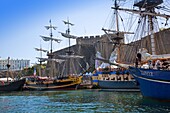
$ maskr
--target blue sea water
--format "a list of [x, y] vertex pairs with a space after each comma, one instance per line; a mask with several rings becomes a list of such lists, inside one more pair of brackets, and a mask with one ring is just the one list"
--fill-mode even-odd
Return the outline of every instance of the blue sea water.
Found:
[[75, 112], [84, 113], [110, 113], [108, 112], [115, 113], [166, 113], [170, 112], [170, 103], [166, 102], [162, 102], [145, 98], [144, 99], [140, 93], [141, 92], [116, 92], [112, 91], [92, 90], [77, 90], [63, 91], [59, 90], [61, 91], [28, 91], [16, 92], [0, 93], [0, 113], [77, 113]]

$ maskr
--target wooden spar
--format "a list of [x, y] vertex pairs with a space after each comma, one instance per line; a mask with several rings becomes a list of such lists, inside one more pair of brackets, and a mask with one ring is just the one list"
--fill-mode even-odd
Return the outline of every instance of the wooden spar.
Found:
[[[49, 26], [45, 26], [46, 29], [49, 30], [50, 30], [50, 36], [39, 36], [45, 41], [50, 41], [51, 45], [51, 46], [50, 52], [47, 53], [47, 57], [48, 55], [49, 59], [51, 59], [53, 58], [53, 54], [52, 51], [53, 53], [52, 48], [52, 41], [57, 41], [55, 42], [59, 43], [62, 41], [59, 39], [53, 38], [53, 34], [52, 30], [56, 30], [57, 27], [53, 26], [51, 22], [51, 20], [49, 21], [50, 25]], [[51, 66], [52, 68], [51, 75], [55, 76], [54, 75], [54, 68], [53, 68], [55, 64], [54, 63], [52, 60], [50, 60], [52, 66]], [[40, 60], [44, 60], [45, 62], [45, 60], [41, 58]]]
[[[157, 16], [162, 17], [168, 19], [170, 18], [170, 15], [163, 14], [157, 13], [148, 12], [137, 10], [130, 9], [122, 8], [117, 8], [118, 11], [119, 10], [126, 11], [134, 13], [139, 14], [143, 16], [144, 15]], [[112, 9], [116, 9], [115, 7], [112, 7]]]
[[[66, 34], [65, 35], [69, 36], [70, 34], [70, 25], [73, 26], [75, 25], [70, 22], [69, 23], [69, 19], [66, 20], [68, 21], [63, 21], [65, 25], [66, 24], [68, 28], [67, 27]], [[70, 61], [71, 59], [69, 57], [68, 61], [68, 65], [67, 70], [68, 68], [67, 73], [68, 74], [70, 74], [71, 69], [70, 71], [71, 64]], [[68, 49], [69, 49], [67, 53], [68, 55], [72, 55], [73, 52], [70, 50], [70, 46], [71, 42], [70, 41], [70, 37], [69, 40], [69, 45]], [[63, 35], [62, 32], [61, 35]], [[67, 38], [68, 38], [68, 37], [67, 36]]]
[[50, 54], [46, 54], [50, 57], [48, 58], [52, 58], [53, 54], [52, 53], [52, 41], [57, 41], [55, 42], [59, 43], [62, 41], [59, 39], [53, 38], [53, 34], [52, 30], [56, 30], [57, 27], [53, 26], [51, 22], [51, 20], [49, 21], [50, 25], [49, 26], [45, 26], [45, 27], [48, 31], [50, 28], [50, 36], [49, 37], [47, 36], [39, 36], [45, 41], [50, 41], [51, 45]]
[[9, 72], [10, 64], [9, 63], [10, 57], [8, 57], [8, 62], [6, 66], [7, 66], [8, 70], [7, 74], [8, 72], [7, 77], [7, 83], [9, 83], [8, 76], [9, 78]]
[[154, 30], [153, 21], [152, 19], [157, 16], [165, 18], [168, 20], [170, 17], [170, 15], [163, 14], [157, 13], [155, 13], [154, 8], [155, 7], [148, 9], [146, 9], [147, 11], [148, 12], [144, 11], [136, 10], [128, 9], [120, 8], [112, 7], [112, 9], [114, 9], [126, 11], [134, 13], [139, 14], [142, 16], [148, 16], [149, 21], [147, 22], [149, 22], [150, 30], [150, 35], [151, 47], [152, 55], [155, 55], [156, 54], [155, 45], [154, 31], [152, 30]]
[[[118, 11], [119, 7], [117, 3], [117, 0], [115, 0], [115, 4], [114, 2], [115, 7], [114, 11], [116, 24], [116, 30], [109, 30], [102, 28], [103, 32], [104, 31], [108, 38], [110, 42], [113, 42], [114, 44], [113, 51], [116, 47], [117, 49], [118, 58], [117, 56], [117, 62], [120, 62], [120, 55], [121, 57], [120, 52], [120, 44], [121, 44], [123, 39], [125, 38], [123, 37], [121, 37], [120, 34], [124, 34], [122, 35], [127, 34], [133, 34], [135, 33], [128, 32], [124, 32], [119, 30], [119, 22]], [[116, 36], [112, 37], [110, 36], [109, 32], [111, 32], [115, 33]]]
[[154, 31], [153, 20], [152, 22], [153, 16], [149, 15], [148, 16], [150, 28], [150, 34], [151, 32], [150, 36], [151, 46], [152, 55], [155, 55], [156, 54], [155, 45]]
[[69, 54], [71, 52], [70, 49], [70, 38], [67, 36], [71, 36], [70, 33], [70, 25], [73, 26], [75, 25], [70, 22], [69, 23], [69, 19], [66, 20], [68, 21], [63, 21], [65, 25], [66, 24], [68, 28], [67, 29], [65, 34], [61, 33], [62, 35], [63, 37], [63, 35], [68, 38], [69, 38]]
[[43, 49], [42, 50], [41, 44], [40, 42], [40, 48], [35, 48], [36, 51], [40, 51], [40, 56], [39, 60], [40, 64], [39, 69], [39, 75], [42, 76], [42, 72], [41, 65], [42, 67], [42, 62], [46, 61], [44, 60], [42, 60], [42, 52], [49, 52], [47, 50]]
[[119, 32], [119, 21], [118, 16], [118, 12], [117, 8], [118, 10], [117, 0], [115, 0], [115, 8], [116, 20], [116, 30], [117, 32], [118, 30], [117, 35], [120, 35], [118, 34]]
[[[134, 32], [129, 32], [119, 31], [107, 29], [102, 28], [103, 31], [105, 31], [116, 33], [131, 34], [134, 34]], [[108, 32], [106, 32], [106, 33], [107, 33]]]
[[[120, 42], [122, 38], [120, 37], [119, 36], [119, 23], [118, 14], [118, 10], [117, 10], [119, 6], [118, 7], [117, 0], [115, 0], [115, 7], [116, 21], [116, 28], [117, 34], [116, 32], [117, 35], [116, 40], [119, 44], [120, 46]], [[120, 60], [120, 47], [118, 47], [117, 51], [118, 57], [117, 58], [117, 62], [121, 61]]]

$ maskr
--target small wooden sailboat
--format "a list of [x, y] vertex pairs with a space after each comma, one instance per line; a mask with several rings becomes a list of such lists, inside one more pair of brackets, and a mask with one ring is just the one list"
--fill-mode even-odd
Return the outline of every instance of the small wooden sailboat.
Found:
[[0, 80], [0, 91], [18, 91], [22, 90], [25, 83], [25, 79], [23, 79], [12, 81], [14, 80], [10, 81], [9, 80], [9, 75], [8, 77], [9, 73], [9, 67], [10, 69], [9, 59], [10, 59], [8, 56], [8, 65], [7, 63], [8, 72], [7, 76], [6, 81], [2, 80]]

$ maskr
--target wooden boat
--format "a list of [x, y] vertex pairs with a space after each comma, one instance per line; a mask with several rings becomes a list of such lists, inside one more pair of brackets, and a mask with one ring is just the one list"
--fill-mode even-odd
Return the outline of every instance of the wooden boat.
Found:
[[73, 90], [75, 89], [77, 85], [81, 83], [81, 77], [70, 76], [66, 78], [50, 79], [42, 79], [38, 77], [27, 78], [26, 85], [24, 88], [26, 90], [42, 90], [40, 91], [49, 90], [67, 90], [65, 89]]
[[6, 78], [1, 78], [0, 81], [0, 91], [18, 91], [22, 90], [25, 83], [25, 79], [15, 80], [15, 81], [11, 78], [7, 77], [9, 76], [9, 70], [10, 66], [9, 61], [10, 57], [8, 57], [8, 61], [7, 66], [8, 69], [7, 76]]
[[[114, 67], [110, 65], [106, 66], [98, 66], [100, 65], [96, 66], [96, 70], [94, 74], [95, 77], [94, 78], [98, 77], [97, 82], [98, 85], [101, 89], [139, 89], [139, 86], [137, 86], [136, 81], [134, 78], [131, 74], [129, 74], [128, 70], [120, 67]], [[113, 45], [112, 52], [110, 56], [109, 60], [107, 60], [101, 56], [101, 54], [98, 50], [96, 53], [96, 65], [99, 59], [100, 63], [101, 62], [106, 62], [104, 63], [100, 64], [106, 65], [111, 62], [119, 62], [120, 60], [121, 53], [126, 52], [124, 51], [120, 51], [120, 47], [126, 42], [124, 42], [125, 38], [124, 35], [127, 34], [134, 34], [130, 32], [120, 31], [119, 28], [120, 28], [119, 24], [120, 24], [118, 16], [118, 11], [116, 8], [114, 11], [114, 17], [111, 18], [115, 18], [114, 22], [116, 23], [115, 28], [116, 26], [115, 30], [108, 29], [102, 28], [102, 29], [105, 33], [108, 39], [108, 42], [106, 41], [105, 43], [110, 43]], [[115, 0], [115, 7], [119, 7], [117, 3], [117, 0]], [[105, 61], [110, 61], [108, 62]], [[135, 90], [131, 90], [133, 91]]]
[[0, 91], [21, 91], [22, 90], [25, 83], [25, 79], [20, 79], [22, 80], [18, 80], [6, 83], [2, 81], [0, 81]]
[[[130, 90], [131, 88], [133, 92], [134, 90], [134, 89], [140, 89], [139, 88], [139, 87], [136, 81], [133, 76], [130, 75], [128, 71], [129, 70], [118, 70], [121, 68], [117, 68], [117, 70], [111, 70], [113, 71], [109, 70], [103, 69], [99, 71], [95, 72], [98, 74], [98, 86], [103, 89], [128, 89], [129, 92]], [[136, 91], [138, 90], [135, 90]]]
[[[52, 41], [55, 41], [59, 43], [62, 40], [54, 38], [53, 37], [52, 30], [55, 30], [56, 28], [56, 27], [51, 25], [51, 21], [50, 19], [50, 24], [49, 26], [45, 26], [45, 28], [50, 29], [50, 37], [46, 36], [41, 36], [44, 41], [51, 41], [51, 48], [50, 52], [47, 52], [48, 58], [44, 58], [40, 57], [40, 58], [38, 57], [40, 64], [40, 66], [43, 61], [47, 61], [48, 63], [48, 67], [49, 71], [47, 79], [43, 79], [40, 77], [33, 77], [32, 80], [29, 80], [29, 77], [26, 83], [25, 89], [30, 90], [57, 90], [72, 89], [76, 89], [76, 86], [80, 84], [82, 76], [80, 76], [77, 74], [71, 74], [69, 73], [71, 69], [71, 65], [68, 65], [72, 58], [73, 59], [78, 58], [82, 58], [82, 56], [74, 55], [72, 53], [69, 46], [69, 51], [65, 54], [67, 55], [58, 55], [59, 58], [55, 58], [55, 57], [52, 51]], [[55, 75], [57, 76], [54, 76], [54, 71], [55, 65], [60, 65], [61, 63], [65, 63], [63, 64], [68, 66], [62, 70], [67, 69], [67, 73], [61, 73], [66, 71], [59, 70], [59, 71], [63, 71]], [[66, 33], [67, 34], [69, 35], [70, 29], [69, 31], [69, 25], [73, 25], [68, 22], [64, 24], [68, 24], [68, 29], [69, 32]], [[41, 52], [45, 52], [47, 51], [40, 48], [41, 49], [35, 49]], [[69, 39], [70, 41], [70, 38]]]

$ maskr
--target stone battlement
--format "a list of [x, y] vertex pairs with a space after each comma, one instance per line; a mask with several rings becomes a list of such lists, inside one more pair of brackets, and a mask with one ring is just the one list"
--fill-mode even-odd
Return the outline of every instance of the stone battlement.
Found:
[[97, 35], [95, 36], [87, 36], [79, 37], [76, 39], [76, 43], [79, 45], [92, 45], [96, 43], [96, 42], [102, 38], [102, 35]]

